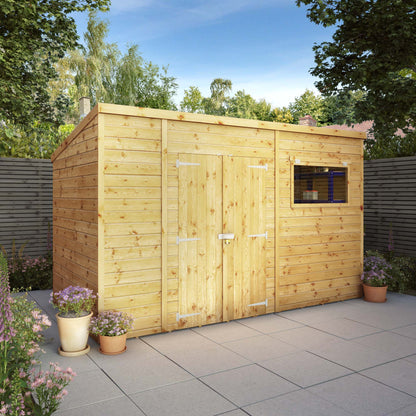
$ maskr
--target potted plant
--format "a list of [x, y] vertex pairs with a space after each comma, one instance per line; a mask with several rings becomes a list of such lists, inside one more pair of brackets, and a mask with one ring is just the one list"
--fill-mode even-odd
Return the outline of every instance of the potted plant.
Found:
[[94, 335], [99, 336], [100, 350], [101, 353], [109, 355], [114, 355], [122, 353], [126, 350], [126, 339], [128, 330], [132, 328], [133, 317], [125, 313], [116, 311], [105, 311], [99, 313], [98, 316], [91, 319], [90, 329], [90, 333]]
[[90, 348], [88, 344], [89, 326], [91, 320], [93, 308], [97, 297], [94, 293], [93, 290], [78, 286], [69, 286], [64, 289], [55, 293], [51, 292], [50, 303], [59, 310], [56, 316], [61, 344], [58, 350], [59, 354], [66, 356], [76, 356], [86, 354]]
[[368, 251], [364, 259], [364, 264], [363, 271], [361, 278], [363, 284], [364, 296], [364, 300], [371, 302], [376, 302], [380, 303], [386, 301], [386, 296], [388, 284], [392, 278], [392, 265], [378, 253]]

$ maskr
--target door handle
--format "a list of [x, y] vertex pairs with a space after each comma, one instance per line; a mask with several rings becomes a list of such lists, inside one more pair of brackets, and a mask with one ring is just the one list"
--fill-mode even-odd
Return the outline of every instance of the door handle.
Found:
[[224, 234], [218, 234], [218, 239], [223, 240], [233, 240], [235, 237], [233, 233], [226, 233]]

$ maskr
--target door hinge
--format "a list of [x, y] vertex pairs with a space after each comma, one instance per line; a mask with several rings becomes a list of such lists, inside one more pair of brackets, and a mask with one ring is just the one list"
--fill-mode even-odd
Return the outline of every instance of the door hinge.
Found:
[[268, 169], [268, 165], [266, 164], [264, 165], [248, 165], [249, 168], [252, 168], [263, 169], [267, 171]]
[[267, 231], [263, 234], [256, 234], [248, 235], [248, 237], [265, 237], [267, 240], [268, 236], [268, 232]]
[[200, 166], [200, 163], [184, 162], [182, 162], [178, 160], [176, 162], [176, 167], [179, 168], [181, 166]]
[[180, 242], [182, 242], [197, 241], [201, 239], [199, 238], [179, 238], [179, 236], [177, 236], [176, 239], [176, 243], [178, 246]]
[[198, 313], [184, 314], [182, 315], [178, 313], [176, 313], [176, 321], [178, 322], [180, 319], [189, 317], [199, 315], [202, 313]]
[[260, 306], [265, 305], [267, 308], [268, 304], [267, 297], [266, 300], [262, 302], [255, 303], [247, 305], [249, 307]]

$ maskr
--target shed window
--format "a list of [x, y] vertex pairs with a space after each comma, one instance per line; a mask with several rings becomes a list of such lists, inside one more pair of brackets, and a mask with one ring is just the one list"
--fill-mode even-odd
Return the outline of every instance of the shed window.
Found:
[[347, 193], [348, 187], [348, 176], [346, 167], [302, 166], [294, 165], [294, 201], [296, 204], [307, 203], [346, 203], [348, 197]]

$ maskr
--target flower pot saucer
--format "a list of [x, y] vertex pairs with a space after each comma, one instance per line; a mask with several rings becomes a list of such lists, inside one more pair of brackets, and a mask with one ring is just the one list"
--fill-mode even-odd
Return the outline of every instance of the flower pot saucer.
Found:
[[61, 349], [61, 347], [58, 348], [58, 352], [61, 356], [68, 357], [73, 357], [80, 356], [86, 354], [90, 351], [90, 346], [87, 344], [86, 348], [82, 350], [78, 351], [74, 351], [68, 352]]
[[124, 353], [127, 349], [127, 346], [125, 346], [125, 348], [123, 350], [115, 352], [105, 352], [100, 348], [99, 347], [99, 351], [101, 354], [108, 355], [116, 355]]

